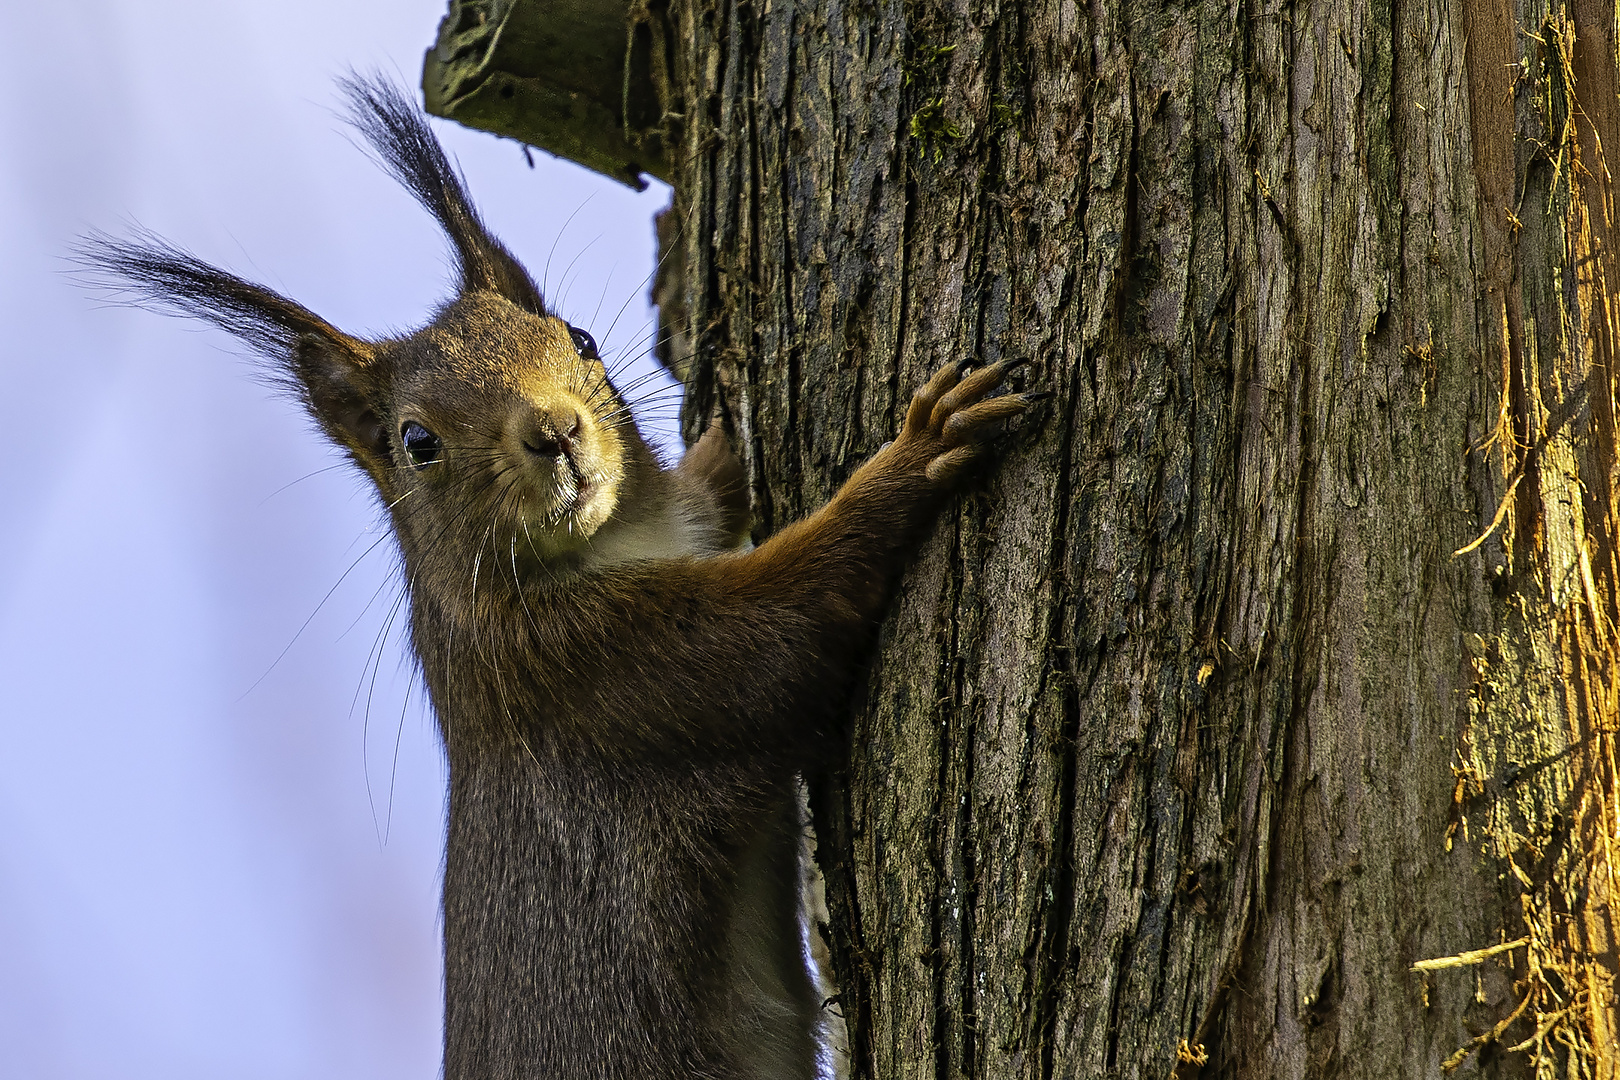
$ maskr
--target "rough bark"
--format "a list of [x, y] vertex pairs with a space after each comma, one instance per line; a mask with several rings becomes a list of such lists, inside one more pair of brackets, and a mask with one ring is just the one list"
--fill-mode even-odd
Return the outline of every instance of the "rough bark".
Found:
[[942, 358], [1024, 356], [1055, 398], [1009, 439], [1010, 455], [937, 529], [904, 585], [853, 717], [847, 763], [813, 785], [838, 983], [856, 1077], [1278, 1076], [1615, 1075], [1617, 641], [1615, 205], [1604, 149], [1620, 145], [1614, 7], [1589, 0], [1275, 3], [806, 3], [691, 0], [671, 8], [674, 82], [665, 108], [676, 198], [667, 229], [692, 433], [718, 405], [740, 435], [762, 533], [816, 506], [893, 432], [906, 396]]

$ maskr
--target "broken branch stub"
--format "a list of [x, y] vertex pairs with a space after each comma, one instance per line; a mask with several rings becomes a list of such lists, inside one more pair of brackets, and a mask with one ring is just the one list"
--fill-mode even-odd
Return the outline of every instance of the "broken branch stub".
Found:
[[434, 46], [425, 55], [422, 83], [428, 113], [514, 139], [585, 166], [639, 190], [647, 186], [642, 174], [669, 179], [664, 122], [668, 113], [669, 57], [661, 4], [628, 0], [452, 0]]

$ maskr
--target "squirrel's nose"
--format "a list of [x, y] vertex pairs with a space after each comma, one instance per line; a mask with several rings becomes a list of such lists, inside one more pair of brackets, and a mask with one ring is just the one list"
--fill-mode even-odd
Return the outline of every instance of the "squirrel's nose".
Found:
[[554, 458], [566, 454], [571, 455], [581, 426], [581, 420], [577, 410], [567, 407], [557, 409], [537, 410], [531, 418], [522, 439], [524, 448], [533, 455]]

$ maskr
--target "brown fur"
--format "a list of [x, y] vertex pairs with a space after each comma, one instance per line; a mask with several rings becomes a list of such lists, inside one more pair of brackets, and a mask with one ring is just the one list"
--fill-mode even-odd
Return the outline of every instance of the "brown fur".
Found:
[[857, 471], [827, 506], [749, 551], [732, 551], [745, 536], [748, 493], [721, 427], [711, 428], [675, 470], [664, 471], [636, 431], [593, 348], [547, 309], [525, 271], [487, 234], [425, 124], [397, 92], [380, 83], [350, 83], [358, 122], [386, 162], [448, 230], [461, 262], [460, 292], [425, 328], [402, 338], [366, 342], [344, 334], [293, 302], [157, 242], [93, 241], [87, 253], [143, 296], [224, 325], [267, 354], [328, 434], [374, 482], [400, 544], [410, 593], [412, 641], [439, 720], [451, 770], [445, 886], [446, 1078], [811, 1077], [816, 1003], [798, 942], [796, 773], [816, 760], [901, 566], [990, 425], [1024, 410], [1028, 396], [986, 397], [1003, 379], [1003, 364], [966, 375], [949, 365], [915, 396], [898, 438]]

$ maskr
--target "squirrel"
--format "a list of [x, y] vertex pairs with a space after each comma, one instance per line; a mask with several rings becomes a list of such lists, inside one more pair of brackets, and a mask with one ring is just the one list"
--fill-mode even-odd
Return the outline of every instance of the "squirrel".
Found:
[[1038, 393], [993, 393], [1016, 362], [946, 365], [913, 396], [898, 435], [858, 469], [823, 508], [749, 548], [745, 476], [718, 421], [668, 470], [641, 437], [589, 334], [558, 317], [519, 262], [487, 230], [426, 120], [400, 90], [380, 79], [345, 79], [351, 119], [388, 169], [440, 223], [456, 253], [459, 288], [424, 328], [370, 341], [347, 334], [292, 300], [212, 265], [148, 233], [127, 241], [93, 235], [82, 254], [136, 302], [211, 321], [250, 345], [374, 486], [399, 545], [409, 601], [410, 638], [449, 759], [448, 835], [443, 885], [446, 1080], [705, 1078], [775, 1080], [816, 1076], [819, 1002], [800, 938], [798, 775], [826, 758], [837, 718], [904, 563], [998, 423], [1023, 413]]

